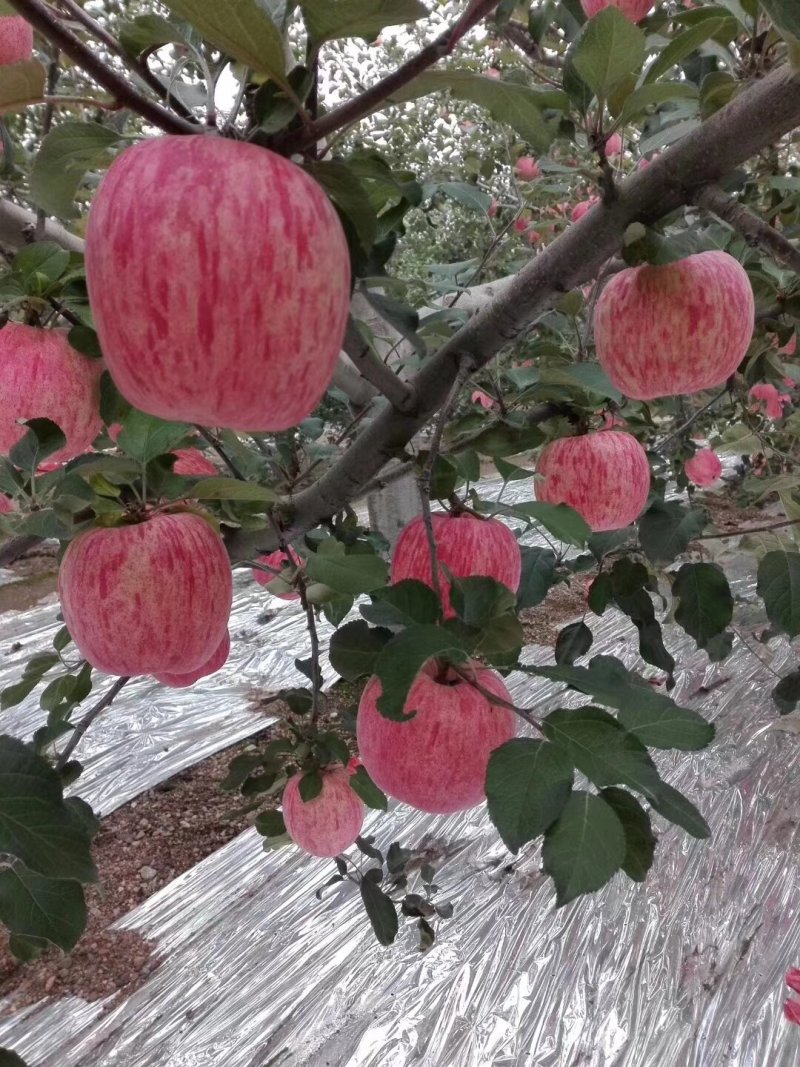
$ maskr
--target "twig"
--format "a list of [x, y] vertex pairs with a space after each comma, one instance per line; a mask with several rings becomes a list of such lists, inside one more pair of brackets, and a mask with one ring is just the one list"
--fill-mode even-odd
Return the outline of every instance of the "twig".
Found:
[[291, 154], [305, 150], [344, 127], [360, 121], [431, 66], [451, 53], [461, 39], [497, 6], [498, 0], [473, 0], [463, 15], [449, 28], [416, 55], [356, 98], [329, 112], [307, 128], [275, 139], [282, 153]]
[[758, 217], [749, 209], [716, 185], [707, 185], [694, 196], [694, 203], [722, 219], [745, 238], [748, 245], [752, 247], [760, 247], [770, 253], [777, 262], [800, 274], [800, 250], [788, 241], [780, 232]]
[[691, 539], [694, 541], [724, 539], [747, 535], [752, 533], [767, 532], [778, 529], [786, 528], [800, 523], [800, 518], [780, 521], [775, 523], [743, 528], [722, 533], [708, 534], [699, 535]]
[[247, 480], [242, 473], [231, 460], [226, 451], [214, 436], [209, 431], [199, 424], [195, 424], [195, 427], [198, 432], [211, 446], [223, 462], [233, 476], [238, 480], [245, 481]]
[[344, 343], [345, 351], [362, 376], [376, 388], [389, 402], [397, 410], [402, 412], [408, 408], [412, 399], [411, 389], [389, 368], [383, 362], [361, 335], [352, 317], [349, 317]]
[[465, 381], [473, 369], [472, 360], [464, 359], [461, 363], [454, 382], [447, 399], [439, 412], [427, 456], [418, 481], [423, 516], [430, 556], [433, 588], [439, 601], [442, 602], [442, 594], [436, 544], [433, 528], [430, 500], [430, 493], [433, 468], [438, 455], [445, 423], [452, 407]]
[[[51, 129], [54, 111], [55, 100], [53, 99], [59, 75], [59, 49], [55, 48], [51, 59], [48, 65], [45, 92], [46, 106], [42, 126], [42, 138], [46, 136]], [[37, 211], [37, 219], [35, 231], [35, 238], [37, 242], [43, 240], [47, 218], [47, 213], [40, 207]]]
[[313, 607], [308, 602], [305, 584], [305, 580], [302, 576], [297, 584], [302, 606], [305, 612], [310, 640], [312, 666], [311, 670], [312, 676], [312, 706], [310, 723], [315, 726], [321, 710], [321, 673], [319, 663], [319, 641]]
[[60, 755], [56, 764], [56, 770], [62, 770], [82, 738], [99, 714], [110, 705], [122, 689], [131, 679], [125, 675], [118, 678], [104, 696], [95, 704], [74, 729], [69, 741]]
[[108, 67], [103, 60], [59, 22], [50, 8], [41, 0], [9, 0], [11, 6], [37, 30], [80, 66], [104, 88], [112, 94], [121, 106], [129, 108], [165, 132], [175, 134], [196, 134], [198, 127], [144, 96]]
[[162, 99], [171, 105], [176, 112], [191, 121], [195, 121], [191, 112], [175, 94], [171, 92], [169, 85], [164, 85], [160, 80], [148, 67], [147, 63], [134, 58], [126, 52], [115, 38], [109, 33], [74, 0], [58, 0], [59, 4], [70, 16], [75, 21], [85, 28], [113, 54], [120, 58], [129, 68]]
[[680, 436], [687, 430], [705, 413], [728, 394], [728, 390], [726, 388], [695, 412], [692, 416], [655, 446], [654, 451], [661, 451], [670, 441]]
[[471, 685], [492, 704], [505, 708], [513, 712], [538, 731], [543, 734], [543, 729], [541, 721], [531, 714], [529, 709], [523, 708], [503, 699], [481, 685], [476, 679], [474, 673], [467, 670], [457, 664], [450, 664], [451, 669]]
[[502, 28], [501, 32], [504, 37], [531, 59], [545, 66], [561, 69], [564, 62], [558, 57], [548, 56], [537, 42], [532, 38], [523, 24], [510, 19]]

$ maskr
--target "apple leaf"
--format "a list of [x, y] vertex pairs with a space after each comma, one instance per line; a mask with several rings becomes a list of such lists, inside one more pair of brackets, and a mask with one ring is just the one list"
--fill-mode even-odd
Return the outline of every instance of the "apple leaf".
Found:
[[574, 791], [569, 797], [559, 818], [548, 830], [545, 836], [542, 855], [544, 869], [554, 880], [557, 895], [556, 906], [562, 907], [578, 896], [595, 891], [607, 883], [614, 873], [622, 867], [626, 857], [626, 840], [623, 826], [614, 809], [602, 797], [582, 791]]
[[572, 763], [563, 751], [550, 743], [526, 738], [518, 738], [507, 742], [492, 752], [487, 769], [486, 788], [489, 816], [509, 850], [516, 853], [521, 847], [546, 831], [560, 815], [572, 789], [574, 775]]

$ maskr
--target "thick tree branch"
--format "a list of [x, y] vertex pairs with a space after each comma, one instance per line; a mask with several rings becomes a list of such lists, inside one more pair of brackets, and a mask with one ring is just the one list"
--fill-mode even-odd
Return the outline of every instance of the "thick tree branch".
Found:
[[403, 411], [408, 409], [412, 399], [411, 389], [378, 357], [369, 344], [361, 335], [354, 321], [350, 318], [345, 336], [344, 347], [346, 353], [363, 378], [373, 385], [389, 402], [396, 410]]
[[750, 246], [759, 247], [771, 254], [778, 263], [800, 274], [800, 250], [788, 241], [780, 232], [757, 216], [749, 209], [716, 185], [709, 185], [700, 190], [694, 198], [694, 203], [705, 210], [713, 213], [742, 235]]
[[123, 78], [110, 69], [97, 54], [70, 32], [54, 15], [51, 9], [41, 0], [9, 0], [10, 5], [37, 30], [87, 72], [100, 85], [113, 95], [120, 105], [129, 108], [163, 131], [172, 134], [198, 133], [198, 126], [178, 116], [140, 93]]
[[[636, 172], [620, 185], [618, 198], [612, 203], [600, 205], [568, 229], [527, 264], [512, 283], [453, 336], [434, 357], [428, 360], [413, 383], [413, 408], [405, 414], [389, 408], [368, 425], [341, 460], [315, 485], [285, 503], [288, 521], [287, 536], [292, 539], [339, 511], [347, 502], [356, 498], [388, 461], [399, 454], [444, 402], [464, 358], [472, 358], [477, 368], [486, 364], [536, 318], [553, 296], [569, 291], [595, 276], [605, 262], [618, 251], [626, 227], [636, 220], [650, 224], [694, 200], [700, 188], [716, 181], [768, 145], [777, 142], [800, 123], [800, 74], [783, 67], [754, 83], [703, 124], [657, 158], [647, 170]], [[251, 558], [254, 550], [273, 547], [262, 534], [240, 533], [233, 536], [229, 548], [234, 558]]]
[[282, 153], [291, 154], [304, 151], [339, 130], [360, 121], [431, 66], [451, 53], [461, 39], [497, 6], [498, 0], [474, 0], [457, 22], [405, 63], [357, 97], [324, 115], [307, 128], [276, 139], [276, 145]]
[[[37, 221], [36, 214], [6, 199], [0, 199], [0, 246], [13, 250], [17, 250], [34, 240]], [[43, 239], [53, 241], [67, 250], [82, 253], [84, 249], [84, 241], [69, 231], [59, 223], [47, 219], [42, 236]]]

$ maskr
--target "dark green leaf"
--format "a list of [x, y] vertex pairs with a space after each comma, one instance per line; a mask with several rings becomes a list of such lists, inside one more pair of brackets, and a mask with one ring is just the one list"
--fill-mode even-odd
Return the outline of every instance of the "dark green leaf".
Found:
[[51, 420], [38, 418], [26, 421], [28, 430], [9, 452], [9, 457], [15, 466], [28, 472], [34, 472], [40, 464], [66, 444], [66, 437], [60, 428]]
[[469, 657], [462, 640], [446, 629], [431, 625], [420, 625], [408, 629], [397, 635], [383, 648], [375, 664], [375, 673], [381, 681], [382, 693], [376, 704], [379, 712], [386, 717], [398, 721], [404, 721], [408, 717], [404, 712], [405, 703], [412, 685], [424, 664], [434, 657], [442, 657], [450, 662], [461, 663]]
[[800, 634], [800, 552], [770, 551], [760, 561], [758, 570], [757, 591], [759, 596], [763, 598], [769, 620], [776, 630], [794, 637]]
[[96, 871], [90, 855], [89, 838], [85, 825], [64, 802], [60, 777], [47, 761], [36, 755], [20, 741], [10, 736], [0, 736], [0, 850], [18, 858], [33, 872], [52, 878], [73, 879], [86, 882], [96, 879]]
[[467, 625], [482, 630], [489, 628], [495, 619], [513, 610], [516, 602], [515, 594], [504, 585], [489, 577], [472, 577], [460, 579], [453, 577], [451, 584], [451, 604], [458, 617]]
[[516, 505], [516, 509], [543, 526], [555, 537], [560, 541], [582, 547], [586, 544], [587, 540], [591, 533], [591, 529], [579, 513], [567, 505], [563, 504], [556, 505], [542, 502], [534, 502], [525, 504]]
[[656, 843], [649, 817], [637, 800], [627, 791], [614, 787], [609, 787], [601, 791], [601, 796], [615, 812], [623, 828], [625, 836], [625, 857], [621, 867], [632, 880], [640, 882], [644, 881], [653, 861]]
[[731, 37], [735, 36], [737, 30], [735, 20], [726, 14], [716, 15], [709, 14], [701, 21], [673, 37], [665, 47], [659, 50], [659, 54], [647, 71], [645, 78], [645, 84], [651, 83], [694, 52], [708, 40], [727, 27], [731, 29]]
[[587, 706], [577, 709], [558, 709], [544, 719], [543, 726], [546, 737], [563, 749], [578, 769], [598, 787], [621, 784], [649, 796], [657, 789], [659, 777], [645, 747], [622, 727], [613, 716], [596, 707]]
[[86, 909], [83, 890], [78, 882], [43, 877], [28, 870], [19, 863], [0, 871], [0, 920], [15, 935], [45, 940], [67, 952], [74, 948], [86, 925]]
[[669, 563], [686, 550], [690, 542], [701, 533], [707, 522], [707, 515], [702, 509], [687, 508], [675, 501], [655, 500], [639, 521], [639, 536], [642, 547], [648, 558], [655, 563]]
[[0, 1048], [0, 1067], [29, 1067], [21, 1057], [11, 1050], [4, 1048]]
[[350, 776], [349, 782], [351, 787], [366, 805], [374, 809], [386, 811], [388, 807], [387, 797], [374, 783], [363, 766], [357, 768], [354, 774]]
[[377, 218], [364, 185], [346, 164], [336, 161], [310, 162], [309, 169], [314, 178], [325, 190], [330, 198], [352, 223], [364, 251], [368, 252], [375, 242], [377, 234]]
[[571, 665], [579, 658], [586, 654], [591, 647], [593, 640], [592, 632], [582, 620], [568, 625], [562, 628], [557, 637], [555, 648], [555, 658], [557, 664]]
[[13, 260], [13, 269], [22, 279], [28, 292], [38, 293], [39, 287], [31, 289], [31, 283], [37, 278], [42, 278], [52, 284], [62, 277], [69, 265], [71, 254], [54, 242], [43, 241], [28, 245], [18, 253]]
[[416, 624], [437, 623], [441, 618], [441, 607], [435, 593], [428, 585], [416, 580], [409, 579], [375, 591], [371, 594], [372, 604], [360, 607], [362, 615], [372, 624], [394, 628], [407, 627]]
[[76, 193], [87, 172], [91, 169], [108, 164], [111, 159], [110, 149], [120, 141], [120, 133], [111, 127], [92, 122], [67, 121], [58, 125], [44, 137], [33, 165], [29, 181], [30, 195], [37, 204], [48, 213], [63, 219], [74, 219], [79, 213], [75, 203]]
[[191, 498], [199, 500], [221, 500], [244, 501], [266, 504], [277, 499], [277, 494], [270, 488], [254, 483], [226, 477], [210, 477], [197, 482], [191, 489]]
[[350, 681], [373, 673], [376, 660], [380, 652], [393, 635], [390, 630], [383, 628], [372, 628], [363, 620], [357, 620], [347, 624], [336, 631], [331, 637], [329, 654], [331, 664], [342, 677]]
[[373, 40], [384, 27], [410, 23], [427, 16], [429, 12], [419, 0], [338, 0], [334, 4], [329, 0], [302, 0], [301, 6], [309, 33], [317, 44], [327, 40], [351, 37], [360, 37]]
[[602, 615], [606, 608], [613, 598], [613, 584], [610, 573], [600, 573], [590, 587], [587, 600], [589, 608], [597, 615]]
[[599, 796], [581, 791], [575, 791], [570, 795], [560, 817], [546, 832], [542, 855], [544, 869], [554, 881], [557, 895], [556, 907], [562, 907], [580, 895], [595, 891], [605, 885], [626, 860], [626, 841], [623, 827], [614, 809]]
[[120, 449], [140, 462], [147, 463], [159, 456], [169, 452], [181, 442], [193, 430], [188, 424], [167, 422], [133, 408], [123, 421], [117, 444]]
[[306, 772], [300, 780], [299, 785], [299, 792], [301, 799], [304, 803], [308, 803], [318, 797], [322, 790], [322, 776], [320, 772], [316, 770]]
[[165, 0], [166, 4], [175, 14], [191, 23], [205, 38], [244, 65], [262, 73], [267, 74], [280, 83], [285, 83], [286, 57], [280, 32], [258, 0], [226, 0], [225, 5], [216, 0]]
[[800, 669], [796, 669], [782, 679], [773, 689], [772, 696], [781, 714], [789, 714], [795, 710], [800, 699]]
[[542, 602], [556, 580], [555, 570], [557, 559], [552, 549], [521, 546], [522, 567], [519, 590], [517, 596], [517, 610], [533, 607]]
[[733, 599], [727, 579], [721, 569], [715, 563], [685, 563], [677, 573], [673, 585], [673, 594], [680, 600], [675, 612], [675, 621], [696, 641], [699, 648], [705, 648], [709, 641], [724, 631], [733, 617]]
[[762, 6], [776, 27], [784, 35], [800, 40], [800, 11], [795, 0], [759, 0]]
[[321, 542], [317, 552], [309, 555], [306, 565], [307, 574], [312, 581], [321, 583], [342, 594], [354, 595], [369, 592], [385, 585], [388, 573], [388, 565], [376, 555], [355, 554], [347, 555], [343, 544], [332, 539]]
[[140, 16], [121, 24], [119, 31], [119, 42], [131, 56], [137, 57], [146, 52], [170, 43], [186, 43], [187, 37], [185, 31], [174, 23], [157, 15], [151, 14]]
[[381, 945], [387, 946], [393, 943], [397, 935], [399, 927], [399, 919], [395, 905], [391, 900], [373, 880], [362, 879], [360, 889], [363, 902], [375, 935]]
[[656, 792], [647, 798], [654, 809], [666, 819], [681, 827], [692, 836], [699, 839], [704, 839], [710, 837], [711, 832], [704, 818], [693, 804], [684, 796], [668, 784], [661, 782]]
[[573, 765], [563, 751], [550, 743], [519, 737], [506, 743], [492, 752], [487, 769], [486, 788], [489, 815], [508, 849], [514, 852], [546, 830], [558, 818], [570, 794], [573, 782]]
[[593, 91], [598, 98], [606, 99], [614, 88], [638, 73], [643, 63], [645, 55], [645, 37], [643, 32], [639, 29], [615, 7], [607, 7], [588, 22], [571, 59], [578, 75]]
[[277, 838], [286, 835], [286, 828], [283, 816], [278, 810], [268, 810], [260, 813], [255, 820], [255, 829], [262, 836], [269, 838]]

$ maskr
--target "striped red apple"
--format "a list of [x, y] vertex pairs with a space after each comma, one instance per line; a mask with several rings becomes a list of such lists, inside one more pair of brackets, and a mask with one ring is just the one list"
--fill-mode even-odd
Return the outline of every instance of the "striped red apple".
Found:
[[566, 504], [581, 514], [593, 531], [598, 532], [623, 528], [635, 521], [644, 509], [650, 491], [650, 468], [644, 448], [630, 433], [614, 430], [602, 431], [551, 441], [541, 452], [536, 467], [535, 495], [539, 501], [554, 504]]
[[207, 135], [165, 137], [144, 141], [119, 155], [103, 180], [90, 210], [86, 250], [86, 270], [92, 308], [107, 367], [123, 396], [139, 409], [162, 418], [247, 431], [280, 431], [296, 425], [312, 411], [329, 385], [340, 350], [350, 303], [350, 266], [346, 238], [335, 211], [319, 185], [295, 164], [254, 144]]
[[93, 528], [78, 535], [67, 547], [59, 569], [58, 588], [65, 624], [82, 655], [97, 669], [116, 675], [186, 675], [206, 666], [225, 640], [232, 601], [232, 584], [230, 563], [221, 537], [205, 518], [190, 512], [157, 513], [140, 522], [109, 528]]
[[300, 792], [300, 783], [303, 775], [300, 771], [289, 779], [284, 789], [282, 801], [283, 814], [288, 834], [301, 849], [317, 857], [334, 857], [349, 848], [360, 834], [364, 816], [364, 805], [349, 784], [350, 772], [342, 766], [332, 765], [321, 770], [322, 786], [320, 793], [310, 801], [303, 801]]
[[231, 649], [230, 635], [227, 631], [219, 646], [210, 659], [200, 667], [188, 673], [160, 673], [155, 675], [156, 680], [169, 687], [184, 688], [191, 686], [197, 681], [218, 671], [226, 664]]
[[0, 17], [0, 66], [5, 66], [25, 61], [31, 61], [33, 53], [33, 28], [23, 17], [13, 15]]
[[645, 17], [653, 6], [654, 0], [581, 0], [584, 13], [591, 18], [602, 10], [609, 7], [615, 7], [627, 18], [634, 23], [639, 21]]
[[[383, 690], [377, 676], [371, 678], [363, 691], [357, 717], [357, 740], [360, 758], [373, 781], [387, 794], [425, 812], [445, 814], [474, 807], [485, 799], [485, 775], [491, 752], [514, 736], [516, 731], [516, 717], [510, 709], [493, 703], [470, 682], [446, 667], [440, 669], [434, 661], [422, 670], [411, 687], [405, 706], [408, 721], [388, 720], [376, 707]], [[477, 662], [467, 666], [478, 686], [510, 704], [511, 698], [500, 676]]]

